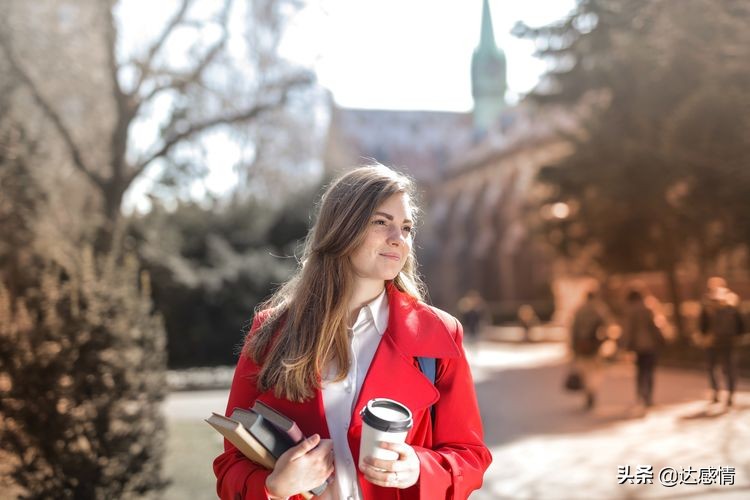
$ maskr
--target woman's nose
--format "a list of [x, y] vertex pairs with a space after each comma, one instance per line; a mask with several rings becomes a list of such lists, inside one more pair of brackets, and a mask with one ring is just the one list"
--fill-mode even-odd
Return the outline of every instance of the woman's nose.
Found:
[[399, 228], [394, 225], [390, 230], [388, 234], [388, 239], [389, 243], [397, 245], [403, 244], [404, 240], [404, 236]]

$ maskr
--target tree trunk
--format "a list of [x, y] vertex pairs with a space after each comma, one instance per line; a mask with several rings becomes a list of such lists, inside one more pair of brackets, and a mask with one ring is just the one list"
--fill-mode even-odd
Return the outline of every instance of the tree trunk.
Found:
[[113, 179], [106, 185], [106, 189], [99, 191], [103, 198], [102, 202], [104, 209], [104, 219], [101, 226], [98, 230], [94, 246], [95, 253], [98, 255], [104, 255], [109, 253], [113, 250], [118, 227], [121, 221], [121, 214], [120, 210], [124, 193], [124, 190]]

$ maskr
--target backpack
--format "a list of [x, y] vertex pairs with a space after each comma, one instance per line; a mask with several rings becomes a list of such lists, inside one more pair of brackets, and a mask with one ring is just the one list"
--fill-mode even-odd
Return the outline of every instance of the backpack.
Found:
[[[434, 386], [436, 377], [436, 358], [421, 357], [417, 357], [418, 364], [421, 371], [428, 379]], [[433, 424], [434, 424], [435, 414], [434, 404], [430, 406], [430, 412]]]

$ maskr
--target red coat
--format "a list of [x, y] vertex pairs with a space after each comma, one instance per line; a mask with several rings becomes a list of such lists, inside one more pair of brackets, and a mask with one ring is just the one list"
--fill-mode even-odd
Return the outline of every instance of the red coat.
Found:
[[[358, 462], [362, 423], [359, 411], [369, 399], [380, 397], [390, 398], [401, 402], [411, 409], [415, 423], [405, 440], [416, 450], [421, 469], [418, 483], [407, 489], [385, 488], [372, 484], [357, 470], [359, 483], [365, 500], [407, 499], [412, 500], [464, 499], [482, 484], [482, 478], [492, 459], [483, 441], [483, 431], [472, 378], [461, 344], [463, 334], [461, 324], [447, 313], [416, 300], [389, 284], [387, 288], [389, 303], [389, 321], [355, 404], [348, 433], [348, 440], [354, 463]], [[317, 390], [312, 398], [302, 403], [275, 398], [272, 391], [259, 392], [252, 377], [260, 370], [252, 360], [242, 355], [238, 362], [228, 401], [227, 414], [235, 407], [249, 408], [256, 399], [260, 399], [295, 420], [305, 435], [319, 433], [322, 438], [330, 438], [321, 391]], [[265, 499], [264, 484], [269, 471], [255, 464], [240, 454], [233, 445], [225, 441], [225, 451], [214, 460], [214, 470], [217, 477], [217, 492], [222, 499]], [[416, 357], [438, 358], [436, 380], [434, 386], [420, 371]], [[431, 422], [430, 407], [434, 403], [435, 423]], [[251, 332], [257, 328], [259, 322], [256, 316]]]

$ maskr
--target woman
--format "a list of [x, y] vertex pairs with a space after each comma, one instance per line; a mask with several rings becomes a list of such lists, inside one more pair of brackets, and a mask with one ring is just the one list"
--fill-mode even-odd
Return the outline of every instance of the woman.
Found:
[[[308, 439], [283, 454], [271, 472], [242, 457], [231, 444], [225, 441], [225, 452], [214, 461], [219, 497], [226, 499], [286, 498], [314, 488], [331, 478], [323, 498], [364, 500], [465, 498], [479, 486], [492, 458], [482, 441], [483, 433], [472, 379], [462, 347], [462, 327], [455, 318], [422, 302], [412, 245], [415, 210], [412, 206], [412, 185], [407, 178], [382, 165], [357, 168], [335, 181], [323, 196], [317, 221], [308, 235], [300, 271], [259, 308], [237, 365], [227, 407], [227, 414], [235, 407], [249, 408], [257, 398], [295, 420]], [[369, 400], [380, 396], [404, 403], [413, 413], [414, 424], [403, 444], [381, 444], [399, 454], [395, 462], [366, 458], [362, 468], [357, 468], [362, 422], [358, 412]], [[438, 359], [434, 384], [420, 371], [417, 356]]]

